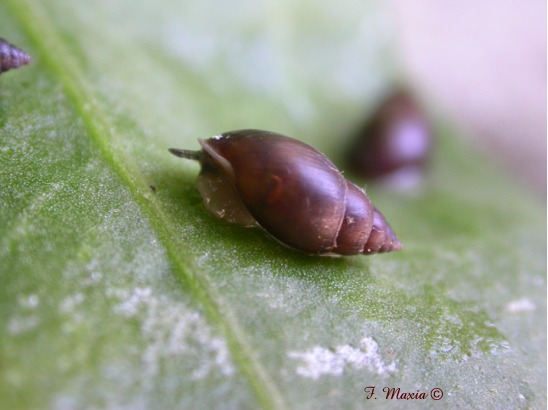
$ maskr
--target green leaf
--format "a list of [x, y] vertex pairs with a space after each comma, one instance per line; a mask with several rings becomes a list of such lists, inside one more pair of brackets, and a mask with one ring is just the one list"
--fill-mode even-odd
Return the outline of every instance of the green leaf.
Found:
[[[381, 392], [386, 385], [405, 392], [429, 392], [436, 387], [443, 389], [442, 401], [414, 400], [408, 406], [462, 408], [544, 408], [546, 404], [546, 220], [543, 206], [463, 143], [451, 130], [441, 124], [432, 171], [419, 195], [406, 196], [369, 189], [373, 201], [383, 211], [405, 245], [404, 252], [370, 257], [312, 258], [284, 248], [262, 232], [225, 224], [208, 215], [194, 186], [198, 165], [169, 156], [168, 147], [197, 149], [197, 140], [231, 129], [263, 127], [300, 138], [335, 158], [349, 133], [389, 76], [379, 58], [385, 53], [379, 3], [347, 0], [341, 3], [165, 1], [159, 3], [103, 0], [92, 2], [5, 0], [0, 6], [1, 35], [33, 55], [33, 65], [0, 76], [0, 409], [52, 408], [358, 408], [399, 404]], [[376, 386], [377, 400], [366, 400], [365, 387]]]

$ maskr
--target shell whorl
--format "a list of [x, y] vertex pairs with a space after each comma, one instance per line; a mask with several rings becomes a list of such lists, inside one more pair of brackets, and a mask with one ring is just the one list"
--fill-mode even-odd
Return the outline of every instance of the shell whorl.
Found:
[[0, 38], [0, 73], [2, 73], [12, 69], [15, 69], [28, 64], [31, 62], [31, 57], [26, 53], [22, 50], [15, 46], [11, 44], [3, 38]]
[[404, 247], [398, 239], [382, 213], [373, 205], [365, 192], [354, 184], [347, 180], [348, 191], [346, 197], [346, 207], [343, 222], [337, 234], [336, 244], [333, 252], [345, 255], [382, 253], [401, 250]]

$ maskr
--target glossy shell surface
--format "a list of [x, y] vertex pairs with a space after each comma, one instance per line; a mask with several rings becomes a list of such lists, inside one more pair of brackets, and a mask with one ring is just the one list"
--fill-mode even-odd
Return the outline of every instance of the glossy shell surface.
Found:
[[400, 249], [401, 245], [381, 214], [371, 203], [364, 191], [345, 179], [336, 166], [321, 152], [297, 140], [276, 133], [259, 130], [241, 130], [229, 132], [206, 140], [199, 140], [203, 151], [197, 152], [173, 149], [169, 151], [181, 157], [199, 160], [203, 168], [198, 179], [198, 188], [208, 209], [217, 216], [245, 226], [259, 225], [281, 243], [309, 254], [331, 254], [347, 255], [391, 251]]

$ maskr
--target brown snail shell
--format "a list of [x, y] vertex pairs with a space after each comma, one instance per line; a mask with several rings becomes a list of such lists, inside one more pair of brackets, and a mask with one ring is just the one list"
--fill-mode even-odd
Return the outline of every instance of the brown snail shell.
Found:
[[206, 140], [198, 140], [203, 150], [193, 151], [174, 149], [169, 150], [173, 155], [200, 161], [202, 168], [196, 184], [209, 211], [215, 215], [228, 221], [246, 226], [260, 226], [281, 243], [309, 254], [327, 254], [350, 255], [362, 253], [367, 254], [400, 250], [402, 246], [383, 216], [371, 203], [364, 191], [345, 179], [339, 170], [326, 156], [310, 146], [291, 138], [273, 132], [258, 130], [241, 130], [224, 133]]
[[397, 90], [384, 99], [368, 121], [357, 134], [348, 151], [348, 163], [350, 171], [366, 180], [385, 183], [397, 187], [415, 186], [420, 180], [432, 149], [433, 136], [427, 119], [419, 106], [410, 93], [404, 90]]
[[11, 44], [3, 38], [0, 38], [0, 74], [9, 70], [18, 68], [22, 66], [30, 63], [31, 57], [26, 53], [17, 47]]

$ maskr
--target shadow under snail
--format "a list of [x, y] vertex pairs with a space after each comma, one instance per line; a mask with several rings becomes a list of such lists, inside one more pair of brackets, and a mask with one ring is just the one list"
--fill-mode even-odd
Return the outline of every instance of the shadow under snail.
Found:
[[170, 152], [176, 156], [199, 161], [202, 167], [197, 180], [197, 187], [208, 210], [217, 217], [248, 227], [259, 226], [281, 243], [308, 254], [336, 256], [341, 255], [370, 254], [400, 250], [402, 246], [382, 214], [372, 204], [365, 192], [351, 182], [346, 180], [334, 164], [323, 154], [305, 143], [273, 132], [249, 129], [228, 132], [205, 140], [198, 140], [203, 150], [195, 151], [170, 148]]

